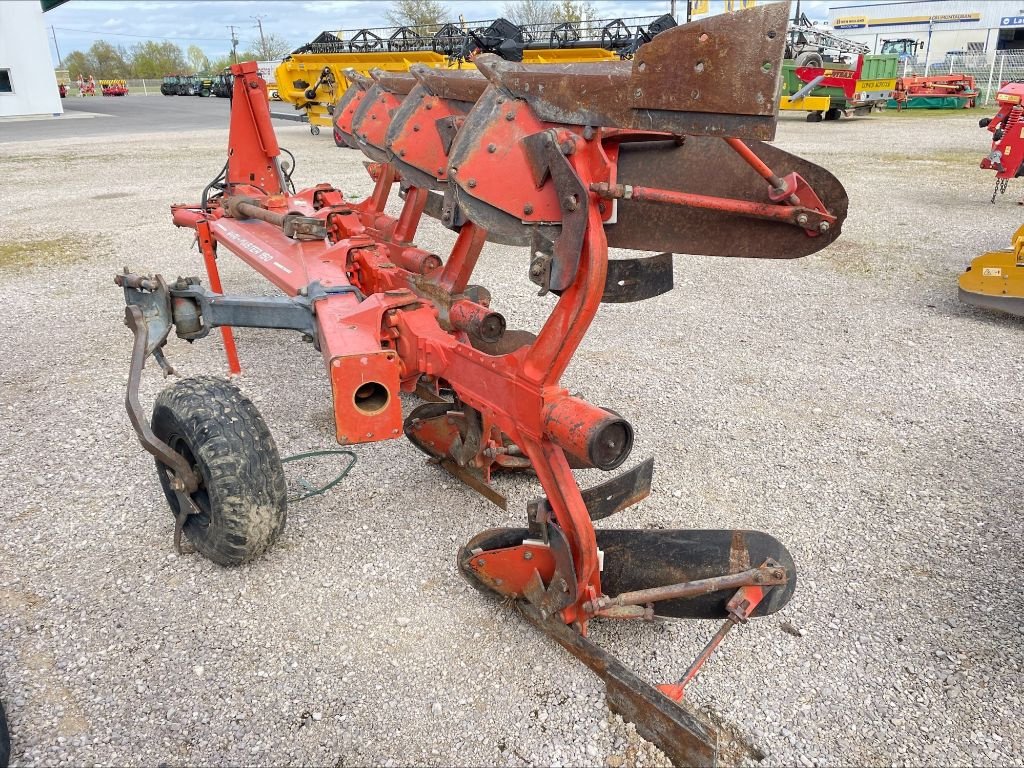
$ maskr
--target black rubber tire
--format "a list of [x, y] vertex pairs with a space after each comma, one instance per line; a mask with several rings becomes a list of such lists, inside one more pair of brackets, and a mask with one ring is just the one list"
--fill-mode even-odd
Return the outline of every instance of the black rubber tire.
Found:
[[8, 768], [10, 756], [10, 739], [6, 715], [1, 701], [0, 704], [0, 768]]
[[[181, 380], [161, 392], [154, 405], [152, 423], [153, 433], [190, 462], [201, 478], [200, 488], [191, 496], [203, 514], [189, 516], [182, 531], [199, 553], [216, 563], [225, 566], [239, 565], [261, 556], [280, 535], [286, 523], [287, 493], [283, 470], [277, 447], [266, 424], [256, 408], [233, 383], [214, 377], [196, 377]], [[157, 470], [165, 495], [173, 513], [178, 513], [178, 500], [170, 487], [169, 470], [158, 460]]]
[[320, 130], [319, 126], [315, 125], [311, 125], [310, 129], [311, 135], [316, 136], [320, 134]]
[[830, 108], [825, 112], [824, 117], [824, 121], [832, 121], [839, 120], [842, 116], [842, 110], [835, 108]]
[[823, 59], [820, 53], [813, 51], [807, 51], [798, 55], [794, 63], [795, 68], [807, 67], [812, 68], [823, 68]]
[[821, 122], [823, 118], [823, 114], [820, 112], [812, 112], [807, 114], [806, 121], [810, 123], [814, 123]]

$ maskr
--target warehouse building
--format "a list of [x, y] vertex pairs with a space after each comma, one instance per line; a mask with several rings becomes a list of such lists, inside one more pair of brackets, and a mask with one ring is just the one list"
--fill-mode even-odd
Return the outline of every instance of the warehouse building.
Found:
[[885, 40], [912, 40], [917, 42], [916, 57], [917, 63], [941, 61], [951, 54], [960, 56], [973, 54], [990, 61], [997, 50], [1024, 49], [1024, 0], [976, 0], [970, 3], [959, 0], [903, 0], [886, 3], [852, 3], [838, 2], [829, 8], [829, 23], [836, 32], [848, 38], [867, 44], [874, 53], [893, 52], [894, 45], [883, 51]]
[[44, 9], [55, 6], [61, 2], [33, 0], [3, 0], [0, 4], [0, 117], [64, 114], [48, 45], [48, 40], [43, 18]]

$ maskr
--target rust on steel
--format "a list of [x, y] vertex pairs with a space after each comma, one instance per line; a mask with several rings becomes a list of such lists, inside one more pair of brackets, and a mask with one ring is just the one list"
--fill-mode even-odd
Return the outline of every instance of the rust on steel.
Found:
[[624, 593], [613, 597], [601, 597], [591, 603], [593, 610], [599, 610], [610, 606], [639, 605], [673, 599], [685, 598], [748, 586], [771, 586], [782, 585], [787, 582], [786, 570], [776, 563], [769, 562], [761, 566], [738, 573]]

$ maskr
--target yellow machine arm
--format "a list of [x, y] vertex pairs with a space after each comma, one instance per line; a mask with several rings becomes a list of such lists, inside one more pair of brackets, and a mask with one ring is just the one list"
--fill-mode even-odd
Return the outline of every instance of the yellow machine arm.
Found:
[[963, 302], [977, 306], [1004, 311], [1017, 316], [1024, 316], [1024, 224], [1014, 232], [1010, 248], [985, 253], [975, 258], [959, 280], [959, 297]]

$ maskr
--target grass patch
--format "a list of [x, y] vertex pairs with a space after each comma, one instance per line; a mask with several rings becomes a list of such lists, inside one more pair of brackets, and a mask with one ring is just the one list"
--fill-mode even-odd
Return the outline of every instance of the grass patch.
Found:
[[51, 163], [55, 162], [61, 165], [82, 162], [88, 158], [80, 154], [72, 153], [57, 153], [45, 155], [14, 155], [0, 156], [0, 166], [7, 165], [23, 165], [28, 164]]
[[88, 243], [77, 239], [64, 237], [52, 239], [19, 240], [0, 242], [0, 272], [15, 272], [43, 266], [61, 266], [86, 259]]
[[989, 106], [978, 106], [971, 109], [910, 109], [898, 110], [894, 108], [887, 108], [872, 116], [889, 117], [900, 119], [909, 118], [936, 118], [956, 116], [975, 117], [993, 116], [997, 110], [997, 106], [993, 104]]
[[846, 239], [841, 238], [813, 256], [821, 263], [842, 274], [869, 277], [876, 273], [876, 267], [867, 254], [871, 253], [871, 249], [866, 245]]
[[975, 151], [936, 151], [925, 154], [897, 153], [885, 153], [879, 156], [878, 160], [882, 163], [896, 165], [912, 164], [919, 165], [940, 165], [952, 167], [963, 167], [978, 168], [981, 160], [987, 153], [988, 148], [984, 145], [979, 145], [979, 149]]

